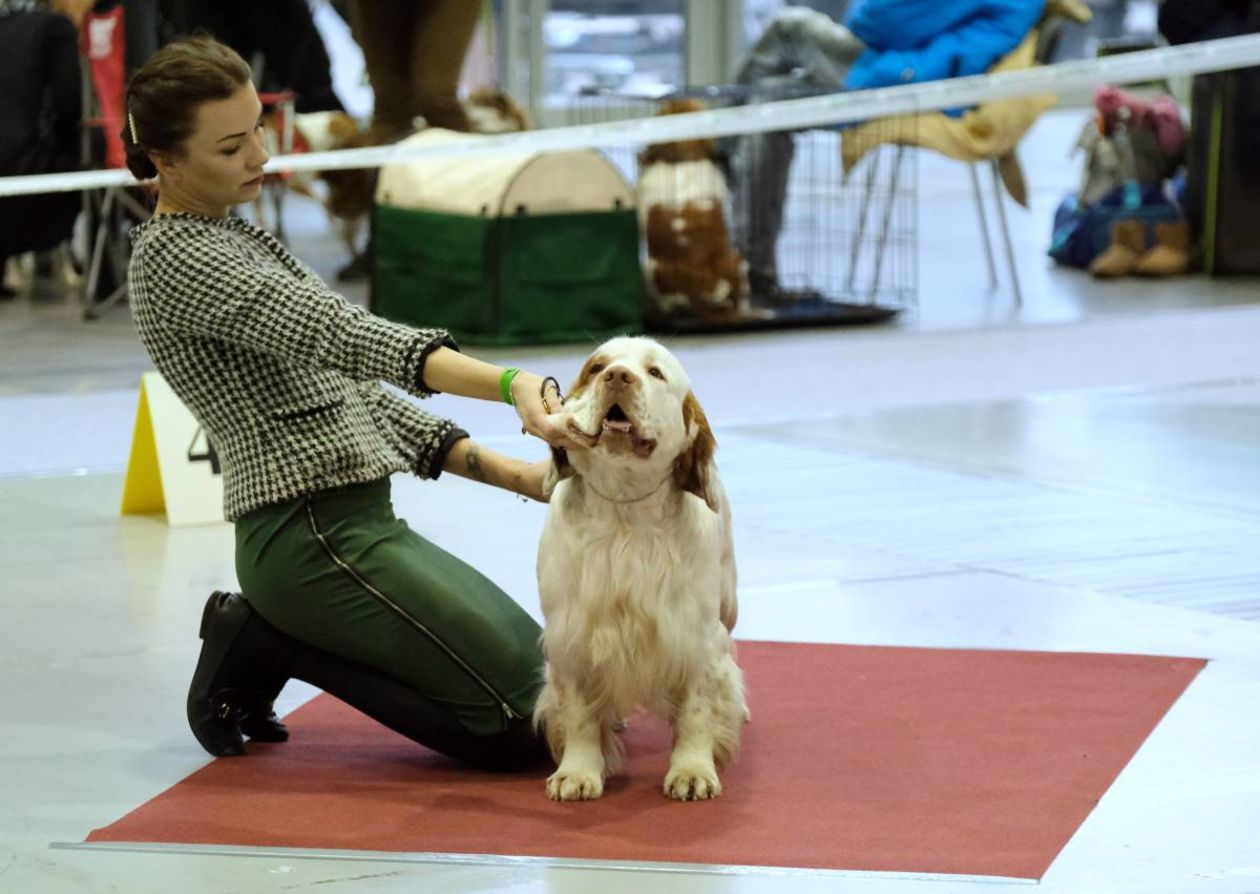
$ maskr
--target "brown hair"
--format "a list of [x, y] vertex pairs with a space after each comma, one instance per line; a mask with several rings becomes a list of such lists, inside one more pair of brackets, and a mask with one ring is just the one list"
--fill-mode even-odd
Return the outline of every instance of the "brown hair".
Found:
[[251, 81], [253, 72], [238, 53], [207, 35], [198, 35], [171, 43], [156, 52], [131, 76], [126, 89], [122, 137], [126, 152], [128, 169], [140, 180], [155, 177], [158, 171], [149, 156], [151, 150], [180, 155], [184, 142], [194, 130], [197, 107], [206, 102], [230, 98], [239, 88]]

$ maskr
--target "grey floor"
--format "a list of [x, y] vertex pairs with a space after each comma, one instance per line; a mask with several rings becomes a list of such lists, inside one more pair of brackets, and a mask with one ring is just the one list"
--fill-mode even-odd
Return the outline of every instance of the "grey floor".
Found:
[[[719, 435], [719, 463], [735, 508], [742, 636], [750, 638], [927, 646], [1139, 652], [1211, 659], [1069, 843], [1039, 885], [1055, 892], [1260, 892], [1260, 333], [1260, 285], [1255, 281], [1096, 282], [1079, 273], [1054, 269], [1044, 258], [1050, 210], [1076, 177], [1066, 153], [1080, 116], [1062, 113], [1045, 118], [1023, 152], [1034, 192], [1031, 212], [1012, 211], [1012, 228], [1026, 299], [1016, 311], [1006, 290], [990, 291], [966, 170], [937, 159], [921, 158], [919, 309], [889, 327], [672, 340]], [[4, 730], [0, 750], [0, 890], [19, 892], [412, 891], [941, 892], [1022, 890], [1026, 882], [769, 871], [724, 867], [566, 865], [526, 860], [445, 861], [441, 854], [343, 860], [334, 854], [142, 852], [65, 849], [206, 763], [182, 719], [182, 697], [196, 652], [195, 619], [206, 591], [234, 583], [229, 526], [171, 529], [160, 519], [118, 516], [119, 499], [141, 372], [149, 368], [124, 308], [85, 324], [66, 290], [48, 288], [0, 308], [0, 552], [6, 620], [0, 627]], [[415, 527], [483, 569], [537, 615], [533, 554], [545, 509], [454, 479], [430, 484], [398, 479], [396, 505]], [[431, 403], [498, 447], [532, 458], [543, 451], [514, 432], [510, 410], [440, 397]], [[344, 261], [316, 211], [293, 203], [289, 220], [298, 252], [324, 274]], [[480, 351], [481, 356], [571, 378], [589, 346]], [[290, 709], [312, 693], [291, 686], [282, 703]]]

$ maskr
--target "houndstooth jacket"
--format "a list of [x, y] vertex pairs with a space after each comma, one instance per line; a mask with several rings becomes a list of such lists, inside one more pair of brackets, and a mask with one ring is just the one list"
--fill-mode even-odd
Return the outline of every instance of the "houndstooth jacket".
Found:
[[142, 341], [154, 363], [203, 428], [219, 456], [224, 477], [224, 514], [231, 521], [255, 508], [331, 487], [374, 480], [405, 469], [425, 478], [436, 478], [451, 444], [467, 435], [450, 421], [425, 412], [380, 385], [382, 380], [421, 397], [432, 394], [421, 378], [427, 356], [439, 346], [457, 347], [444, 329], [412, 329], [378, 318], [335, 293], [266, 231], [242, 219], [168, 213], [134, 227], [129, 276], [132, 314]]

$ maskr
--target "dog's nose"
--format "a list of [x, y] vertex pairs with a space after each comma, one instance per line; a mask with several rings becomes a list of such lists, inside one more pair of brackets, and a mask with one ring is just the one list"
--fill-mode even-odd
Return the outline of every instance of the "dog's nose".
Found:
[[639, 383], [640, 380], [636, 374], [628, 368], [623, 366], [607, 368], [603, 376], [603, 381], [612, 388], [621, 389], [629, 388]]

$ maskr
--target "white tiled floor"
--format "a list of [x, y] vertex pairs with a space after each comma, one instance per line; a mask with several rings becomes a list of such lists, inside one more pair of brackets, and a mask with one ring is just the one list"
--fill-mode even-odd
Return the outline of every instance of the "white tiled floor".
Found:
[[[1002, 296], [987, 297], [981, 249], [963, 257], [933, 225], [971, 210], [969, 193], [937, 188], [925, 159], [920, 314], [892, 328], [674, 341], [719, 436], [719, 462], [736, 511], [743, 637], [906, 645], [1140, 652], [1212, 659], [1052, 865], [1040, 887], [1054, 892], [1260, 892], [1260, 428], [1260, 295], [1254, 282], [1095, 283], [1042, 263], [1046, 209], [1069, 176], [1034, 160], [1062, 156], [1051, 140], [1028, 152], [1034, 212], [1013, 219], [1020, 258], [1027, 267], [1025, 309], [1011, 315]], [[0, 890], [20, 892], [431, 891], [913, 892], [975, 892], [978, 882], [931, 878], [563, 867], [528, 861], [456, 866], [424, 861], [60, 850], [203, 765], [206, 759], [185, 729], [181, 701], [196, 651], [195, 618], [206, 591], [233, 583], [230, 527], [170, 529], [158, 519], [118, 517], [118, 504], [139, 373], [147, 367], [123, 310], [93, 324], [78, 323], [64, 296], [47, 295], [0, 309], [0, 567], [4, 572], [0, 656], [4, 672], [0, 791]], [[414, 526], [477, 565], [537, 614], [532, 555], [545, 509], [454, 479], [428, 484], [398, 479], [395, 503]], [[440, 398], [431, 404], [503, 448], [538, 456], [539, 448], [514, 433], [509, 411]], [[480, 352], [569, 378], [586, 346]], [[309, 213], [298, 220], [298, 250], [325, 273], [342, 261]], [[310, 691], [291, 686], [283, 706], [299, 703]], [[982, 889], [1020, 891], [1028, 886], [993, 882]]]

